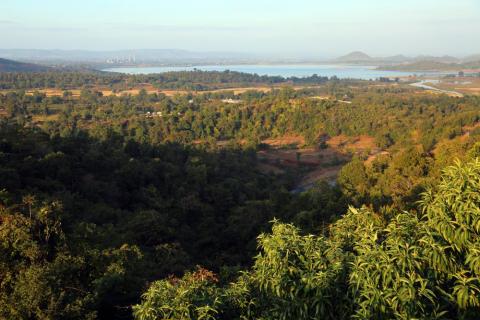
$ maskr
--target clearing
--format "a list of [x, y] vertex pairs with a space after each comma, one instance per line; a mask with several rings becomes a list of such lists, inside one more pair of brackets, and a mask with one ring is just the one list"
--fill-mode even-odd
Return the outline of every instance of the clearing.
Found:
[[305, 141], [301, 136], [290, 135], [279, 138], [273, 138], [261, 141], [266, 146], [264, 150], [258, 151], [257, 155], [260, 162], [258, 167], [262, 172], [280, 174], [288, 170], [293, 171], [299, 177], [294, 191], [301, 191], [306, 190], [316, 182], [321, 180], [325, 180], [331, 184], [335, 183], [337, 175], [344, 163], [348, 162], [354, 154], [373, 157], [377, 155], [380, 151], [375, 145], [375, 138], [365, 135], [354, 137], [348, 137], [344, 135], [337, 136], [330, 138], [326, 141], [328, 148], [312, 147], [304, 147]]

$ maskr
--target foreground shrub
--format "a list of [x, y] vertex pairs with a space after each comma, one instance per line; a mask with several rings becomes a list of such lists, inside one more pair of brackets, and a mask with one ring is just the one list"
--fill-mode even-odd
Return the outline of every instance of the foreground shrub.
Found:
[[199, 279], [198, 273], [190, 273], [173, 284], [171, 279], [156, 282], [147, 292], [141, 305], [135, 307], [137, 319], [382, 319], [477, 319], [480, 312], [480, 162], [476, 160], [464, 165], [459, 163], [446, 169], [439, 184], [423, 194], [417, 212], [400, 212], [388, 221], [367, 208], [357, 209], [351, 208], [344, 217], [331, 226], [329, 237], [303, 235], [293, 225], [274, 222], [271, 234], [261, 234], [258, 239], [259, 253], [251, 270], [243, 274], [237, 282], [224, 287], [218, 286], [213, 275], [205, 271], [209, 277]]

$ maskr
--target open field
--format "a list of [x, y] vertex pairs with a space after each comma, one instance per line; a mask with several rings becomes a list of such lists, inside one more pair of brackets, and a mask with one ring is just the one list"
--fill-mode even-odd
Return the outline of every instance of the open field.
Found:
[[[258, 91], [267, 93], [273, 90], [288, 87], [296, 90], [315, 89], [322, 88], [322, 85], [298, 85], [292, 86], [286, 83], [275, 85], [265, 85], [235, 86], [218, 89], [197, 91], [181, 89], [159, 89], [148, 83], [144, 83], [119, 90], [113, 90], [107, 86], [100, 86], [88, 87], [89, 90], [101, 92], [103, 96], [108, 96], [113, 95], [117, 96], [128, 95], [137, 95], [143, 89], [150, 94], [156, 93], [168, 96], [190, 94], [197, 95], [207, 93], [214, 93], [231, 92], [237, 95], [250, 91]], [[431, 84], [438, 90], [455, 91], [465, 94], [480, 94], [480, 78], [464, 77], [466, 78], [442, 78], [440, 83]], [[70, 92], [73, 98], [79, 98], [82, 88], [70, 88], [66, 90], [59, 88], [45, 88], [43, 89], [32, 89], [26, 90], [26, 93], [31, 95], [35, 92], [39, 92], [44, 94], [49, 97], [56, 96], [62, 96], [65, 91]], [[310, 99], [321, 100], [328, 100], [332, 99], [342, 103], [352, 103], [349, 101], [344, 101], [340, 99], [336, 99], [328, 94], [320, 94], [320, 95], [309, 97]], [[403, 85], [396, 83], [383, 83], [373, 82], [366, 85], [369, 87], [397, 87]], [[416, 91], [419, 94], [439, 94], [439, 92], [432, 90], [421, 89]], [[15, 89], [0, 90], [0, 94], [19, 91]], [[415, 78], [409, 77], [408, 81], [421, 80], [423, 78]], [[350, 86], [351, 90], [358, 87]]]
[[336, 179], [339, 172], [343, 166], [343, 164], [339, 165], [325, 168], [319, 168], [312, 171], [305, 175], [298, 186], [299, 187], [305, 189], [312, 185], [318, 181], [324, 180], [331, 183], [334, 183]]
[[466, 94], [480, 95], [480, 78], [468, 77], [462, 78], [447, 78], [443, 79], [440, 83], [436, 85], [438, 88], [446, 90], [451, 90]]
[[305, 189], [319, 180], [325, 180], [331, 183], [335, 182], [337, 175], [344, 163], [348, 161], [355, 154], [359, 154], [370, 157], [366, 161], [373, 161], [374, 157], [381, 151], [375, 145], [375, 141], [373, 137], [367, 136], [349, 137], [342, 135], [327, 139], [327, 143], [328, 147], [324, 149], [317, 147], [304, 147], [305, 140], [300, 136], [288, 136], [272, 139], [268, 139], [261, 142], [267, 146], [266, 150], [262, 150], [257, 153], [260, 160], [259, 169], [265, 172], [278, 173], [282, 173], [289, 169], [297, 171], [300, 178], [297, 183], [297, 188]]
[[59, 114], [53, 114], [51, 115], [33, 115], [32, 118], [32, 122], [35, 123], [40, 123], [48, 121], [54, 121], [58, 120], [59, 116]]
[[340, 152], [345, 153], [350, 150], [354, 152], [365, 151], [373, 151], [376, 147], [374, 138], [369, 136], [365, 135], [354, 137], [349, 137], [344, 135], [340, 135], [331, 138], [327, 142], [330, 148], [340, 151]]
[[[140, 85], [122, 90], [116, 90], [115, 92], [108, 87], [102, 86], [88, 88], [89, 90], [101, 92], [103, 96], [108, 96], [113, 95], [117, 96], [126, 95], [136, 95], [143, 89], [149, 94], [164, 94], [167, 96], [173, 96], [177, 94], [194, 94], [232, 92], [237, 95], [250, 91], [258, 91], [266, 93], [270, 92], [275, 89], [280, 89], [289, 86], [285, 84], [270, 86], [259, 86], [237, 87], [226, 88], [211, 90], [194, 91], [181, 89], [159, 89], [150, 84], [140, 84]], [[73, 98], [79, 98], [82, 88], [66, 89], [66, 90], [59, 88], [46, 88], [44, 89], [34, 89], [26, 90], [26, 94], [32, 95], [36, 92], [42, 93], [49, 97], [56, 96], [62, 96], [65, 91], [71, 92]], [[321, 87], [319, 86], [292, 86], [293, 90], [300, 90]], [[0, 90], [0, 94], [6, 94], [6, 93], [18, 91], [14, 89], [7, 89], [5, 90]], [[324, 99], [328, 99], [328, 97], [323, 97]]]
[[[243, 93], [250, 90], [258, 90], [264, 92], [268, 92], [272, 90], [272, 88], [268, 88], [262, 87], [258, 88], [252, 87], [246, 88], [239, 88], [223, 89], [207, 91], [201, 91], [195, 92], [184, 90], [177, 90], [157, 89], [153, 88], [145, 89], [148, 94], [164, 94], [167, 96], [173, 96], [177, 94], [187, 94], [191, 93], [195, 94], [219, 92], [232, 91], [236, 94]], [[73, 98], [79, 98], [81, 91], [80, 89], [71, 89], [67, 90], [57, 89], [52, 89], [47, 89], [27, 90], [25, 94], [32, 95], [37, 92], [44, 94], [48, 97], [57, 96], [62, 96], [65, 91], [71, 92]], [[113, 95], [117, 96], [128, 95], [137, 95], [143, 88], [137, 88], [119, 91], [115, 92], [109, 89], [103, 88], [93, 88], [92, 90], [96, 91], [101, 92], [103, 96], [108, 96]], [[0, 90], [0, 94], [4, 94], [17, 91], [18, 90]]]
[[270, 147], [277, 148], [294, 145], [297, 146], [302, 146], [305, 144], [305, 140], [302, 136], [288, 135], [290, 136], [286, 136], [278, 138], [273, 138], [267, 139], [263, 141], [262, 142]]

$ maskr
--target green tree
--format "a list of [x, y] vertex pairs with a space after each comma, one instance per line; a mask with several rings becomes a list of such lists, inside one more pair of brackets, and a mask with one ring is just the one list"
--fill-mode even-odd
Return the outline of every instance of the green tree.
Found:
[[352, 203], [358, 204], [365, 201], [369, 187], [369, 183], [365, 165], [362, 160], [358, 158], [354, 158], [352, 161], [347, 164], [341, 169], [337, 179], [339, 185], [347, 196], [354, 202]]

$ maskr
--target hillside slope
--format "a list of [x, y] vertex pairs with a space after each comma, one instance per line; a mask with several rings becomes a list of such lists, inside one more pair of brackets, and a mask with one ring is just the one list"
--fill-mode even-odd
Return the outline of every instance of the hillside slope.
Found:
[[336, 59], [339, 62], [360, 62], [369, 61], [373, 59], [368, 55], [364, 53], [359, 51], [354, 51], [356, 52], [352, 52], [344, 56], [340, 57]]
[[0, 72], [42, 72], [47, 71], [51, 68], [43, 66], [29, 63], [24, 63], [6, 59], [0, 58]]

